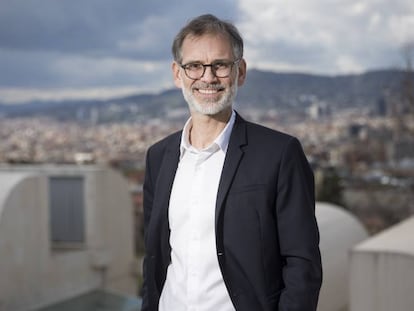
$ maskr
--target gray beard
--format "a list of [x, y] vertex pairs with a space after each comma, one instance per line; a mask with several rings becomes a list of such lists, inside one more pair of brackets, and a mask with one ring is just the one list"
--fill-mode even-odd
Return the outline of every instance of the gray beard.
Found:
[[189, 107], [190, 111], [195, 111], [201, 114], [206, 115], [212, 116], [217, 114], [227, 109], [232, 107], [235, 98], [237, 94], [238, 88], [236, 81], [231, 87], [218, 101], [213, 101], [200, 104], [197, 100], [193, 95], [191, 89], [189, 90], [184, 87], [180, 88], [182, 89], [183, 96], [187, 103]]

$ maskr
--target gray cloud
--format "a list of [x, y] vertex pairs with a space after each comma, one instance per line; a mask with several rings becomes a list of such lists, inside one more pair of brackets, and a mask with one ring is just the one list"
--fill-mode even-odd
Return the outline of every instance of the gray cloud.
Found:
[[[361, 1], [339, 0], [334, 2], [326, 0], [292, 0], [288, 2], [280, 0], [242, 0], [241, 7], [244, 17], [240, 26], [245, 34], [247, 45], [246, 51], [250, 49], [251, 63], [260, 67], [265, 67], [272, 63], [274, 68], [298, 70], [304, 69], [309, 71], [325, 73], [345, 73], [398, 65], [399, 50], [405, 41], [414, 41], [414, 4], [408, 0], [398, 0], [391, 2], [383, 0], [367, 0]], [[258, 12], [253, 9], [259, 5], [264, 9]]]
[[86, 1], [76, 0], [1, 0], [0, 6], [0, 88], [15, 87], [36, 87], [41, 88], [66, 87], [143, 85], [147, 84], [150, 89], [156, 82], [162, 86], [166, 84], [165, 80], [170, 81], [169, 64], [171, 57], [170, 48], [172, 39], [180, 27], [190, 18], [210, 11], [225, 18], [234, 19], [237, 15], [236, 4], [233, 0], [202, 2], [184, 1], [91, 0]]
[[[84, 53], [95, 56], [134, 56], [125, 52], [121, 43], [138, 42], [144, 38], [150, 38], [151, 42], [146, 49], [142, 47], [136, 50], [135, 58], [147, 57], [151, 58], [159, 56], [156, 50], [165, 51], [164, 55], [169, 52], [169, 45], [172, 37], [184, 20], [191, 16], [217, 8], [226, 15], [230, 15], [234, 6], [234, 1], [211, 1], [207, 4], [191, 2], [185, 5], [180, 1], [167, 1], [156, 0], [148, 1], [126, 0], [90, 0], [86, 1], [76, 0], [44, 0], [40, 1], [30, 0], [1, 0], [0, 5], [0, 47], [4, 49], [25, 50], [58, 51], [64, 53]], [[154, 46], [160, 48], [153, 50]]]
[[[405, 41], [414, 40], [414, 5], [411, 0], [363, 0], [339, 0], [334, 2], [330, 0], [247, 0], [180, 1], [99, 0], [0, 0], [0, 93], [14, 94], [27, 88], [42, 89], [94, 88], [159, 89], [172, 86], [170, 68], [171, 57], [170, 48], [172, 39], [180, 27], [193, 17], [207, 12], [235, 22], [245, 38], [248, 66], [266, 69], [304, 71], [318, 73], [345, 73], [399, 65], [401, 56], [399, 49]], [[7, 88], [14, 88], [12, 93]]]
[[147, 85], [150, 89], [156, 83], [164, 87], [170, 79], [171, 41], [178, 29], [190, 18], [208, 11], [230, 19], [237, 16], [235, 1], [224, 1], [216, 0], [208, 2], [181, 1], [93, 0], [84, 1], [80, 0], [1, 0], [0, 5], [0, 77], [0, 88], [13, 87], [31, 87], [46, 88], [55, 87], [116, 86]]

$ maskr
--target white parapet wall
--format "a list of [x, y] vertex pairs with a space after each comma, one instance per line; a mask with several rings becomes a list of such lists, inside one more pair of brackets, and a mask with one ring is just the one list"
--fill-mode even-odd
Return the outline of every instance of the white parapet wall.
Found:
[[316, 213], [320, 234], [320, 245], [323, 269], [323, 282], [319, 298], [318, 311], [342, 311], [347, 310], [349, 302], [348, 283], [349, 277], [349, 262], [350, 252], [353, 247], [368, 237], [367, 232], [363, 226], [356, 217], [342, 208], [328, 203], [316, 202]]
[[363, 242], [355, 247], [352, 252], [351, 259], [350, 292], [350, 311], [410, 311], [414, 310], [414, 216], [399, 224]]
[[[119, 173], [105, 167], [89, 166], [41, 166], [37, 167], [22, 167], [0, 168], [0, 311], [20, 311], [33, 310], [99, 289], [130, 295], [137, 295], [136, 279], [132, 273], [134, 264], [133, 241], [133, 212], [131, 199], [126, 181]], [[83, 241], [74, 245], [58, 244], [51, 240], [51, 197], [50, 179], [71, 177], [82, 178], [83, 198], [84, 236]], [[59, 215], [60, 219], [64, 219], [65, 215]]]

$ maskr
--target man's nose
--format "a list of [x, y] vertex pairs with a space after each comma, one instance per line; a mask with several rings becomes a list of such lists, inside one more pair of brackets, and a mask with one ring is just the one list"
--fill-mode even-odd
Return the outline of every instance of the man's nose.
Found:
[[205, 82], [213, 81], [217, 80], [217, 78], [213, 71], [212, 67], [210, 66], [206, 66], [203, 76], [201, 78], [202, 81], [207, 81]]

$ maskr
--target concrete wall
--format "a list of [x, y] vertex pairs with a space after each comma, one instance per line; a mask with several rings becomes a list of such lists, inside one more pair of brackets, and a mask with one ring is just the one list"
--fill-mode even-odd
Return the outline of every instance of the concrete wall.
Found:
[[350, 296], [350, 311], [410, 311], [414, 310], [414, 216], [405, 221], [365, 241], [354, 248], [351, 255]]
[[[2, 186], [0, 193], [0, 310], [28, 310], [60, 301], [97, 288], [103, 288], [123, 293], [136, 294], [136, 282], [131, 270], [134, 263], [133, 244], [133, 229], [132, 204], [126, 182], [119, 174], [109, 169], [71, 167], [47, 167], [14, 169], [10, 172], [0, 171], [0, 182]], [[67, 175], [84, 176], [85, 196], [86, 243], [81, 247], [69, 249], [56, 249], [52, 247], [49, 234], [49, 197], [48, 176], [65, 176]]]
[[316, 215], [320, 232], [320, 245], [323, 268], [323, 282], [319, 298], [318, 311], [342, 311], [347, 310], [349, 295], [348, 288], [349, 276], [349, 258], [351, 249], [360, 242], [367, 238], [368, 234], [360, 222], [352, 215], [340, 207], [327, 203], [317, 202], [316, 207]]

